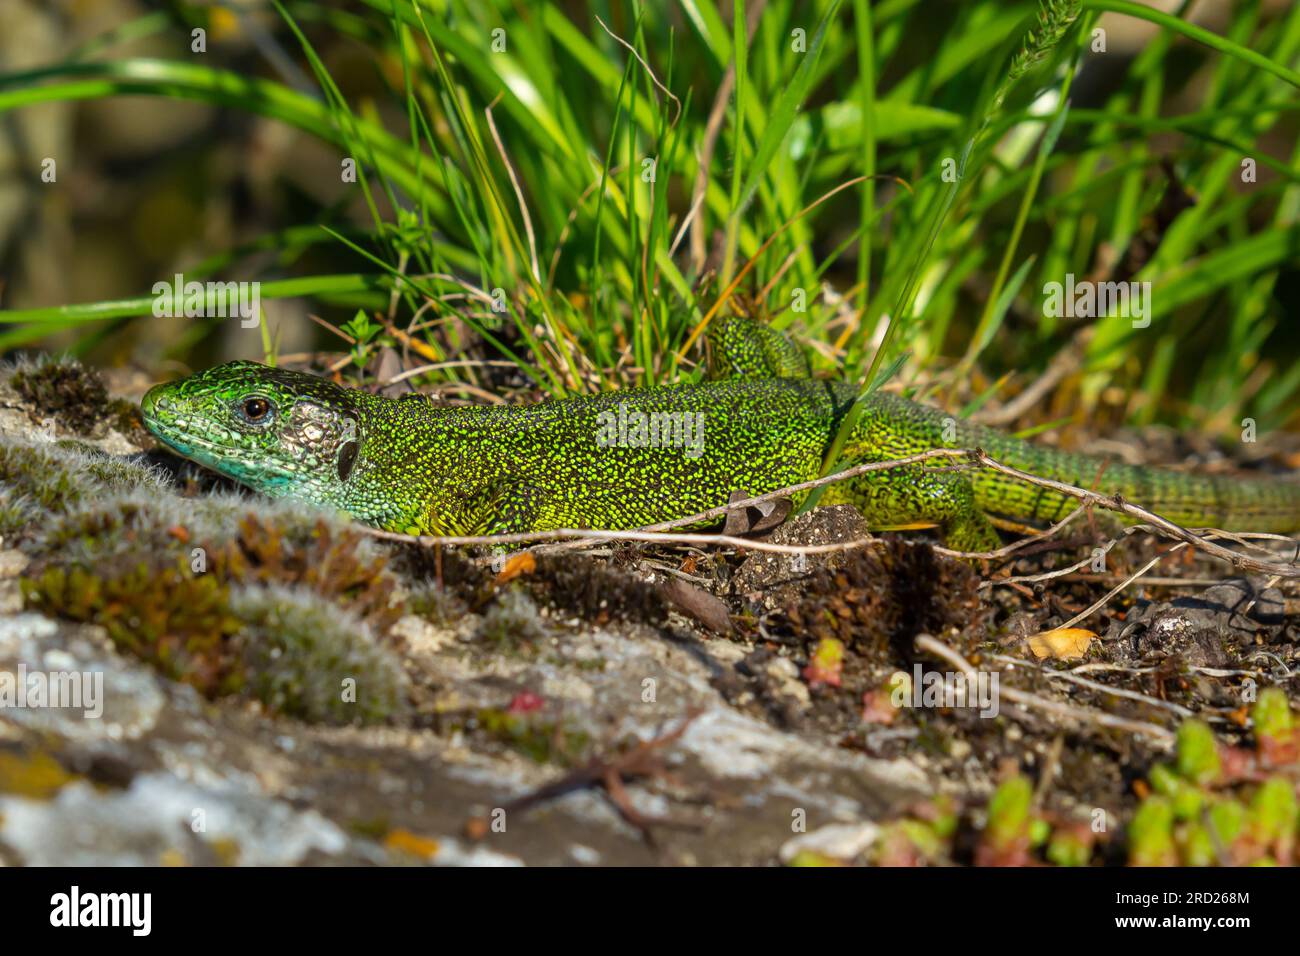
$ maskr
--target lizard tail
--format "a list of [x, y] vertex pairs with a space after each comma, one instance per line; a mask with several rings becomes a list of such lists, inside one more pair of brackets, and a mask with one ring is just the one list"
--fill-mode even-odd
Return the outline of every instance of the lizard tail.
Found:
[[[1030, 473], [1108, 495], [1117, 494], [1180, 525], [1236, 531], [1287, 533], [1300, 531], [1300, 483], [1284, 479], [1250, 479], [1234, 475], [1205, 475], [1154, 467], [1135, 466], [1022, 441], [987, 427], [966, 423], [939, 410], [919, 405], [897, 396], [877, 393], [861, 427], [860, 439], [883, 457], [897, 457], [930, 447], [981, 448], [1000, 462]], [[986, 469], [971, 472], [977, 507], [988, 514], [1024, 521], [1050, 523], [1061, 519], [1078, 505], [1077, 499]]]
[[[988, 429], [973, 429], [969, 439], [1000, 461], [1038, 475], [1107, 494], [1117, 494], [1182, 526], [1217, 528], [1230, 531], [1285, 533], [1300, 531], [1300, 483], [1277, 479], [1245, 478], [1235, 475], [1208, 475], [1118, 463], [1108, 459], [1035, 446]], [[978, 503], [988, 512], [1028, 520], [1058, 521], [1078, 503], [1074, 499], [1019, 481], [1009, 476], [985, 470], [972, 477]]]

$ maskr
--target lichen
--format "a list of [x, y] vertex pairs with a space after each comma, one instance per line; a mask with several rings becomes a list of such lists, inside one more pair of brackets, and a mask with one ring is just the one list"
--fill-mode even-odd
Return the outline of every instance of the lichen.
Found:
[[0, 792], [33, 799], [48, 799], [54, 797], [62, 788], [78, 779], [75, 775], [69, 773], [53, 756], [40, 751], [26, 752], [20, 750], [0, 749]]

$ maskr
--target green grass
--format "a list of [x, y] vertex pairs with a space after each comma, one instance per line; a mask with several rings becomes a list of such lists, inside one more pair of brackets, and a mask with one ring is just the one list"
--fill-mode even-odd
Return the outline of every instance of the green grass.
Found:
[[[1248, 414], [1264, 428], [1296, 425], [1300, 335], [1294, 330], [1300, 255], [1299, 6], [1265, 14], [1258, 3], [1236, 3], [1222, 33], [1122, 0], [978, 1], [771, 0], [749, 34], [745, 1], [543, 3], [500, 0], [370, 0], [348, 6], [281, 0], [265, 21], [275, 41], [318, 86], [310, 93], [291, 88], [269, 64], [234, 66], [214, 30], [206, 56], [189, 54], [189, 28], [211, 24], [211, 9], [179, 3], [146, 15], [44, 69], [0, 76], [0, 113], [46, 103], [131, 96], [197, 101], [284, 124], [357, 160], [364, 219], [333, 206], [220, 250], [186, 277], [224, 276], [259, 251], [282, 250], [297, 272], [268, 274], [262, 297], [300, 296], [354, 338], [357, 363], [410, 327], [425, 359], [511, 357], [540, 391], [555, 395], [700, 376], [699, 327], [724, 309], [755, 311], [814, 347], [817, 371], [871, 384], [888, 375], [955, 408], [987, 400], [990, 384], [1013, 372], [1004, 395], [1027, 383], [1067, 346], [1083, 354], [1042, 419], [1161, 421], [1230, 434]], [[0, 345], [11, 349], [71, 334], [77, 351], [94, 351], [109, 333], [150, 318], [147, 287], [138, 298], [0, 311]], [[1152, 285], [1152, 324], [1139, 330], [1124, 316], [1072, 321], [1043, 314], [1044, 283], [1075, 277], [1113, 278], [1123, 266]], [[164, 41], [175, 55], [157, 60], [120, 55], [121, 42], [144, 36]], [[1134, 57], [1119, 51], [1123, 21], [1159, 28]], [[1170, 169], [1193, 204], [1164, 216]], [[424, 377], [483, 384], [478, 368], [453, 367]], [[345, 266], [315, 275], [308, 251], [324, 248]], [[372, 72], [362, 89], [341, 61], [362, 56]], [[181, 337], [181, 359], [203, 355], [198, 334]], [[1240, 182], [1244, 157], [1257, 161], [1258, 183]], [[1097, 24], [1108, 27], [1108, 53], [1092, 50]], [[489, 307], [500, 289], [506, 312]]]

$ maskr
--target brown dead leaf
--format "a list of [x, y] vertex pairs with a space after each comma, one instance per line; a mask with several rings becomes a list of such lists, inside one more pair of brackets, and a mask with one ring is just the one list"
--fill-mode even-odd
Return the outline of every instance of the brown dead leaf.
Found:
[[727, 634], [732, 630], [729, 612], [726, 604], [714, 595], [700, 589], [680, 579], [670, 578], [664, 583], [662, 590], [664, 597], [680, 611], [716, 633]]
[[[750, 534], [761, 534], [771, 530], [782, 523], [792, 510], [793, 502], [786, 497], [743, 508], [732, 508], [726, 513], [723, 534], [735, 536]], [[731, 502], [744, 500], [751, 496], [745, 491], [734, 491], [731, 496]]]
[[1091, 643], [1098, 636], [1093, 632], [1080, 628], [1063, 628], [1043, 632], [1028, 637], [1028, 645], [1032, 654], [1039, 659], [1049, 658], [1058, 659], [1079, 659], [1085, 655]]

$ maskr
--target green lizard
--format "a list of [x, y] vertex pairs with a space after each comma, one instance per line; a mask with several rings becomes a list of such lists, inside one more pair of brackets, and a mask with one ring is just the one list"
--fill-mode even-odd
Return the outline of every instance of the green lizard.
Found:
[[[857, 392], [853, 385], [812, 379], [805, 358], [787, 338], [763, 325], [736, 318], [718, 324], [709, 337], [727, 378], [706, 383], [622, 391], [521, 406], [439, 407], [417, 394], [395, 400], [336, 385], [316, 376], [245, 362], [231, 362], [149, 390], [141, 403], [146, 426], [156, 437], [184, 456], [262, 492], [331, 506], [375, 527], [406, 533], [469, 534], [575, 528], [624, 529], [680, 518], [726, 504], [735, 490], [754, 496], [813, 479]], [[1300, 483], [1190, 474], [1113, 463], [1027, 443], [890, 394], [876, 393], [867, 398], [840, 460], [850, 463], [897, 458], [934, 448], [982, 448], [997, 459], [1029, 473], [1121, 495], [1180, 524], [1262, 532], [1300, 531]], [[936, 525], [952, 548], [987, 551], [1000, 543], [989, 516], [1032, 522], [1056, 521], [1078, 505], [1076, 500], [986, 469], [965, 471], [914, 465], [867, 473], [826, 487], [823, 504], [853, 503], [875, 529]]]

